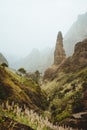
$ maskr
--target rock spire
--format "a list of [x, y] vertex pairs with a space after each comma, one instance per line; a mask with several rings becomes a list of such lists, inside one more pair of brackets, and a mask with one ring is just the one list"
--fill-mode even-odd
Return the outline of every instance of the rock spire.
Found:
[[66, 57], [65, 50], [63, 48], [63, 39], [61, 31], [59, 31], [58, 34], [56, 42], [56, 45], [54, 53], [54, 65], [58, 65], [62, 63], [62, 61], [64, 61]]

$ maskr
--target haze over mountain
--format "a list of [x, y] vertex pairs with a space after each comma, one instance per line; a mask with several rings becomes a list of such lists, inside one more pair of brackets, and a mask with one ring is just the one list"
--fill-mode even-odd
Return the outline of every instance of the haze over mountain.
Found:
[[[87, 130], [87, 29], [87, 0], [81, 0], [83, 1], [75, 0], [41, 0], [12, 0], [1, 0], [0, 3], [0, 130], [78, 130]], [[79, 15], [77, 19], [75, 18]]]
[[[44, 50], [40, 51], [37, 49], [33, 49], [31, 53], [23, 59], [19, 59], [21, 60], [17, 62], [14, 62], [16, 63], [12, 66], [18, 69], [21, 66], [30, 71], [34, 71], [38, 70], [43, 73], [49, 66], [53, 64], [54, 56], [53, 58], [54, 47], [52, 48], [45, 48]], [[87, 28], [86, 30], [87, 24], [87, 13], [85, 13], [83, 14], [78, 16], [77, 20], [75, 21], [66, 34], [63, 40], [64, 42], [64, 46], [67, 56], [72, 55], [74, 49], [75, 43], [84, 39], [87, 38]], [[55, 47], [55, 42], [54, 45]]]
[[17, 69], [21, 67], [23, 67], [27, 70], [32, 72], [36, 72], [34, 71], [38, 70], [43, 73], [46, 68], [52, 64], [53, 64], [53, 53], [54, 49], [50, 48], [45, 48], [45, 49], [41, 51], [37, 49], [33, 49], [31, 53], [27, 56], [25, 58], [21, 59], [18, 61], [14, 63], [13, 67]]
[[79, 15], [76, 21], [76, 22], [73, 23], [71, 27], [68, 31], [64, 37], [64, 45], [67, 55], [72, 55], [73, 51], [74, 51], [74, 47], [75, 43], [81, 41], [86, 38], [87, 38], [87, 28], [86, 30], [87, 24], [87, 11], [86, 13]]
[[32, 0], [14, 0], [16, 1], [8, 0], [2, 0], [4, 1], [0, 1], [0, 19], [1, 17], [0, 24], [0, 52], [6, 57], [10, 64], [11, 66], [13, 62], [18, 60], [20, 58], [24, 57], [29, 54], [32, 50], [33, 48], [37, 48], [41, 51], [48, 46], [50, 47], [54, 47], [55, 46], [56, 38], [58, 31], [61, 30], [64, 36], [70, 27], [76, 19], [79, 14], [82, 14], [87, 11], [87, 0], [80, 1], [78, 0], [65, 0], [67, 1], [61, 0], [54, 0], [56, 1], [50, 0], [42, 0], [44, 1], [36, 0], [38, 1]]

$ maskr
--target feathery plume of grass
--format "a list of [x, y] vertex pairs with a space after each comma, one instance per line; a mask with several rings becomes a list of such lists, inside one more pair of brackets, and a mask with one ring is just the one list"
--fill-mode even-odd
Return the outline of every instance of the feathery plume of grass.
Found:
[[[14, 119], [15, 120], [31, 127], [35, 129], [36, 130], [58, 130], [58, 126], [53, 125], [48, 119], [45, 115], [45, 117], [42, 117], [42, 115], [38, 115], [37, 113], [32, 110], [29, 110], [28, 107], [24, 106], [24, 109], [21, 108], [21, 106], [20, 108], [18, 104], [15, 104], [13, 101], [11, 105], [10, 106], [9, 101], [7, 101], [6, 104], [2, 103], [1, 107], [4, 111], [5, 108], [5, 115], [9, 117]], [[6, 107], [6, 108], [4, 107], [5, 105]]]

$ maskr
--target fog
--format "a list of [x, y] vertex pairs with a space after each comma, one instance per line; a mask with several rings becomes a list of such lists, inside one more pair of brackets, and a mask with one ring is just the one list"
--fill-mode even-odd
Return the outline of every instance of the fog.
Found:
[[16, 58], [23, 57], [30, 53], [30, 51], [34, 48], [42, 49], [46, 47], [51, 47], [55, 46], [56, 37], [59, 30], [60, 31], [61, 30], [64, 36], [69, 29], [73, 22], [76, 21], [78, 15], [86, 12], [87, 10], [87, 0], [0, 0], [0, 52], [1, 52], [7, 57], [11, 57], [15, 56]]

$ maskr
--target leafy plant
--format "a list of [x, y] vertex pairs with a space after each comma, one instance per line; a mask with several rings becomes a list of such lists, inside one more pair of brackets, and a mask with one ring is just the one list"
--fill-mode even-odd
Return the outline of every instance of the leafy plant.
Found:
[[4, 67], [3, 68], [7, 67], [9, 66], [5, 63], [3, 63], [0, 65]]
[[20, 74], [26, 74], [26, 70], [24, 68], [20, 68], [19, 67], [18, 72], [20, 72]]

